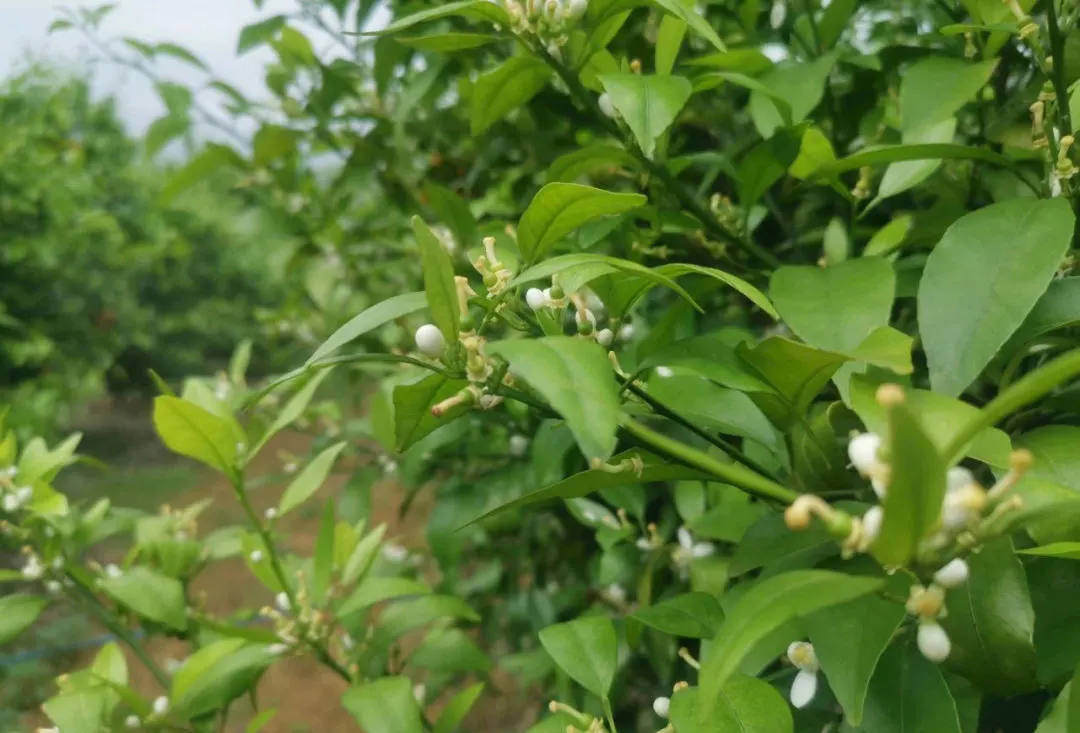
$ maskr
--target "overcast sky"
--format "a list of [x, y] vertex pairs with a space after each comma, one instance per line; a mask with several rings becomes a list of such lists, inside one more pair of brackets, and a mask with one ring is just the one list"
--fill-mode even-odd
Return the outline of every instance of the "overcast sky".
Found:
[[[244, 25], [277, 13], [288, 12], [297, 9], [297, 0], [265, 0], [262, 10], [256, 10], [252, 0], [118, 0], [116, 8], [102, 24], [102, 35], [108, 38], [132, 37], [149, 42], [169, 41], [183, 45], [205, 61], [219, 76], [248, 94], [258, 97], [265, 96], [261, 70], [268, 57], [266, 50], [238, 57], [235, 52], [238, 33]], [[94, 54], [78, 32], [70, 31], [47, 35], [47, 28], [59, 15], [59, 6], [96, 6], [102, 3], [82, 0], [55, 3], [48, 0], [0, 0], [0, 71], [6, 76], [25, 62], [28, 57], [54, 59], [64, 66], [82, 69]], [[136, 74], [104, 63], [93, 76], [99, 93], [116, 95], [121, 113], [133, 132], [140, 133], [155, 119], [164, 113], [164, 107], [148, 83]], [[179, 81], [191, 81], [195, 77], [181, 64], [162, 64], [165, 75]], [[330, 41], [311, 35], [317, 49]]]

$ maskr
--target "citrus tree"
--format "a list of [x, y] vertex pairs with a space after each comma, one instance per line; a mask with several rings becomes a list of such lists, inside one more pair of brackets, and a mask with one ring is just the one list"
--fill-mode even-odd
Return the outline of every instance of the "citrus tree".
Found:
[[[409, 691], [427, 672], [393, 664], [398, 631], [435, 620], [455, 641], [431, 641], [445, 660], [471, 659], [476, 641], [525, 687], [540, 684], [541, 731], [816, 731], [1073, 732], [1080, 723], [1069, 689], [1080, 658], [1078, 581], [1077, 278], [1072, 278], [1076, 199], [1072, 101], [1076, 8], [1050, 2], [713, 2], [694, 6], [675, 0], [468, 0], [394, 5], [389, 23], [371, 27], [372, 3], [311, 2], [243, 29], [239, 51], [267, 43], [278, 56], [266, 75], [275, 103], [234, 108], [260, 124], [252, 145], [212, 144], [171, 180], [177, 191], [213, 169], [258, 182], [268, 203], [296, 201], [293, 224], [312, 244], [298, 251], [296, 267], [323, 273], [341, 300], [316, 303], [321, 327], [357, 308], [300, 366], [267, 384], [222, 396], [196, 382], [155, 402], [155, 422], [166, 445], [228, 475], [249, 518], [238, 549], [278, 602], [272, 637], [208, 618], [184, 599], [184, 576], [162, 554], [139, 550], [131, 567], [75, 577], [76, 591], [126, 634], [118, 609], [151, 630], [160, 618], [114, 586], [174, 581], [173, 630], [196, 642], [208, 631], [228, 638], [195, 653], [188, 683], [230, 691], [193, 710], [168, 678], [160, 704], [148, 707], [99, 669], [60, 692], [106, 700], [88, 728], [59, 728], [91, 731], [132, 708], [135, 725], [200, 728], [282, 653], [312, 654], [350, 682], [342, 702], [368, 733], [456, 729]], [[438, 593], [348, 569], [369, 536], [349, 520], [377, 471], [394, 472], [414, 492], [437, 480], [428, 534]], [[243, 469], [272, 435], [298, 418], [331, 371], [372, 392], [361, 420], [345, 409], [272, 511], [259, 515], [249, 501]], [[63, 523], [88, 521], [26, 477], [24, 447], [6, 494], [29, 552], [22, 579], [66, 584], [51, 547], [77, 552], [85, 542]], [[374, 441], [382, 450], [375, 467], [358, 469], [336, 507], [329, 503], [313, 558], [281, 553], [274, 520], [312, 496], [336, 460]], [[493, 692], [446, 678], [455, 712]], [[18, 602], [36, 608], [47, 602], [36, 584]], [[353, 616], [378, 601], [393, 602], [381, 615]], [[304, 29], [337, 49], [319, 55]], [[479, 623], [473, 636], [451, 631], [459, 621]]]

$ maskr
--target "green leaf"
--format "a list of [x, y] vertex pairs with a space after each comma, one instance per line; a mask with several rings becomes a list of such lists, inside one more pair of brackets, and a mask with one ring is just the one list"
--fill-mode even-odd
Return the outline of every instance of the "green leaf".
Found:
[[723, 620], [723, 612], [718, 602], [713, 596], [706, 593], [694, 592], [679, 595], [656, 604], [640, 608], [630, 615], [647, 626], [677, 637], [684, 637], [710, 639], [715, 636]]
[[332, 334], [306, 361], [307, 366], [332, 354], [343, 346], [370, 331], [389, 322], [423, 309], [427, 306], [426, 294], [422, 292], [411, 292], [397, 295], [373, 305], [351, 319]]
[[413, 216], [412, 227], [420, 251], [423, 273], [426, 299], [433, 321], [442, 333], [448, 344], [457, 341], [461, 315], [452, 262], [439, 240], [419, 217]]
[[332, 370], [328, 368], [321, 371], [314, 375], [298, 390], [292, 395], [270, 425], [252, 450], [250, 455], [256, 455], [266, 443], [275, 435], [301, 417], [313, 398], [315, 393], [325, 378], [329, 376]]
[[614, 679], [618, 661], [617, 657], [618, 645], [615, 627], [607, 617], [590, 616], [579, 618], [569, 622], [548, 626], [540, 631], [539, 636], [541, 644], [558, 666], [587, 690], [605, 700]]
[[702, 698], [699, 708], [699, 719], [708, 720], [721, 708], [720, 697], [722, 690], [738, 669], [743, 660], [773, 631], [788, 622], [823, 608], [852, 600], [877, 590], [883, 584], [879, 579], [858, 577], [822, 570], [798, 570], [774, 576], [758, 582], [743, 595], [727, 617], [719, 633], [710, 645], [699, 676]]
[[807, 616], [803, 623], [830, 688], [843, 708], [847, 722], [853, 726], [861, 726], [864, 704], [871, 679], [879, 659], [885, 651], [905, 616], [904, 605], [871, 594], [847, 603], [834, 606]]
[[361, 539], [357, 544], [346, 563], [342, 573], [342, 583], [348, 587], [366, 576], [377, 556], [386, 528], [386, 524], [380, 524]]
[[876, 232], [867, 244], [862, 253], [863, 257], [878, 256], [885, 257], [899, 249], [910, 232], [914, 223], [914, 218], [909, 214], [905, 214], [896, 217]]
[[690, 479], [706, 480], [709, 475], [690, 468], [669, 462], [652, 454], [636, 449], [617, 454], [611, 459], [611, 463], [619, 463], [639, 457], [643, 464], [641, 473], [613, 473], [600, 469], [590, 469], [570, 476], [556, 483], [536, 490], [489, 510], [469, 521], [465, 526], [502, 512], [557, 499], [579, 498], [609, 488], [631, 484]]
[[635, 158], [624, 149], [611, 145], [595, 144], [588, 147], [565, 154], [554, 160], [547, 169], [547, 182], [574, 182], [579, 178], [599, 171], [606, 172], [622, 168], [636, 168]]
[[423, 189], [429, 204], [434, 211], [440, 221], [450, 229], [460, 247], [468, 247], [476, 238], [476, 231], [477, 223], [466, 201], [454, 191], [430, 181], [426, 181]]
[[536, 262], [550, 248], [569, 233], [589, 222], [603, 217], [621, 214], [645, 205], [648, 201], [644, 195], [615, 193], [583, 185], [568, 183], [548, 183], [538, 192], [521, 218], [518, 227], [518, 246], [527, 263]]
[[264, 167], [281, 157], [289, 155], [296, 150], [296, 134], [290, 129], [276, 125], [264, 124], [255, 134], [253, 142], [253, 158], [255, 165]]
[[[762, 76], [759, 83], [771, 91], [768, 95], [758, 90], [752, 91], [749, 106], [750, 115], [760, 135], [767, 140], [779, 128], [802, 122], [817, 106], [823, 97], [827, 80], [836, 60], [835, 54], [828, 53], [809, 63], [788, 63], [777, 66]], [[785, 119], [784, 111], [776, 103], [775, 99], [782, 100], [790, 110], [790, 120]]]
[[826, 267], [784, 266], [775, 271], [770, 281], [770, 294], [781, 316], [794, 333], [813, 347], [840, 352], [856, 348], [876, 329], [888, 324], [894, 299], [895, 279], [893, 267], [884, 259], [863, 257]]
[[744, 209], [748, 211], [774, 183], [780, 179], [797, 158], [799, 154], [799, 143], [791, 134], [777, 134], [755, 146], [742, 160], [739, 167], [739, 202]]
[[93, 688], [78, 689], [62, 693], [50, 698], [43, 703], [41, 708], [57, 728], [67, 733], [99, 733], [103, 727], [110, 692], [104, 685]]
[[1080, 559], [1080, 542], [1059, 542], [1048, 545], [1020, 550], [1016, 551], [1020, 554], [1067, 559]]
[[909, 636], [890, 646], [882, 656], [870, 684], [863, 715], [863, 730], [879, 733], [961, 733], [956, 703], [939, 667], [924, 658]]
[[310, 588], [312, 601], [316, 607], [321, 607], [330, 584], [334, 564], [335, 544], [335, 502], [327, 502], [324, 508], [313, 556], [313, 565]]
[[915, 63], [904, 72], [900, 86], [899, 105], [902, 132], [907, 133], [936, 125], [951, 117], [963, 104], [972, 99], [988, 80], [997, 63], [996, 59], [979, 62], [972, 62], [944, 56], [931, 56]]
[[665, 406], [706, 430], [753, 439], [766, 446], [774, 446], [776, 442], [775, 432], [766, 417], [752, 400], [744, 393], [718, 386], [708, 380], [690, 375], [676, 375], [669, 377], [649, 380], [648, 393]]
[[788, 172], [793, 178], [806, 179], [817, 169], [836, 162], [836, 155], [832, 143], [826, 135], [817, 127], [808, 126], [803, 133], [798, 155], [789, 168]]
[[175, 139], [187, 133], [191, 124], [189, 118], [184, 115], [175, 115], [170, 113], [154, 121], [149, 127], [144, 138], [144, 151], [147, 158], [152, 158], [163, 148]]
[[444, 707], [433, 727], [433, 733], [455, 733], [473, 706], [484, 690], [485, 686], [484, 682], [478, 682], [455, 695]]
[[14, 640], [34, 623], [40, 614], [47, 606], [49, 602], [44, 598], [27, 594], [13, 594], [0, 597], [0, 645], [6, 644]]
[[847, 26], [858, 4], [858, 0], [837, 0], [828, 4], [818, 25], [818, 36], [820, 40], [821, 50], [826, 50], [832, 47], [840, 37]]
[[226, 473], [234, 471], [237, 458], [237, 446], [245, 440], [245, 436], [234, 420], [226, 420], [182, 399], [163, 395], [155, 398], [153, 416], [155, 428], [165, 445], [174, 452], [194, 459]]
[[785, 522], [782, 514], [773, 512], [762, 517], [747, 530], [736, 547], [729, 566], [729, 573], [734, 577], [763, 566], [778, 562], [802, 553], [811, 553], [824, 546], [834, 542], [822, 524], [815, 523], [805, 531], [797, 532], [791, 530]]
[[889, 452], [892, 469], [889, 489], [883, 501], [884, 518], [879, 536], [872, 548], [874, 556], [885, 566], [903, 566], [914, 556], [921, 541], [938, 522], [945, 493], [946, 467], [934, 443], [922, 428], [908, 405], [900, 404], [891, 409], [889, 424]]
[[228, 166], [243, 168], [245, 164], [242, 158], [228, 146], [212, 143], [207, 145], [203, 151], [188, 162], [184, 167], [172, 174], [159, 193], [158, 200], [161, 205], [166, 205], [172, 202], [179, 194], [195, 185], [222, 167]]
[[419, 707], [413, 695], [413, 684], [407, 677], [384, 677], [347, 690], [342, 697], [342, 703], [346, 710], [356, 719], [362, 729], [367, 733], [423, 733], [424, 727]]
[[1034, 201], [1018, 199], [1000, 202], [965, 215], [950, 226], [929, 256], [918, 290], [918, 311], [920, 332], [927, 357], [931, 385], [935, 391], [957, 396], [971, 383], [1024, 320], [1045, 291], [1070, 246], [1075, 219], [1067, 201], [1056, 199]]
[[345, 617], [365, 610], [376, 604], [389, 600], [410, 596], [427, 595], [431, 593], [430, 588], [423, 583], [409, 578], [399, 577], [388, 577], [370, 576], [363, 580], [351, 595], [345, 600], [337, 611], [338, 616]]
[[771, 388], [771, 392], [757, 392], [750, 395], [775, 425], [782, 427], [796, 421], [803, 415], [813, 399], [817, 396], [848, 357], [831, 352], [820, 350], [779, 337], [771, 337], [751, 348], [745, 343], [738, 344], [736, 352], [752, 374]]
[[655, 57], [655, 71], [660, 76], [670, 75], [682, 46], [688, 25], [685, 21], [675, 16], [665, 15], [661, 21], [657, 33]]
[[479, 77], [473, 86], [470, 117], [472, 136], [480, 135], [511, 111], [525, 104], [539, 93], [547, 84], [554, 72], [544, 61], [534, 56], [516, 56], [510, 58], [497, 68]]
[[[977, 407], [948, 396], [924, 390], [907, 390], [905, 401], [925, 433], [939, 451], [943, 451], [966, 425], [980, 413]], [[888, 418], [886, 410], [877, 402], [875, 395], [877, 385], [860, 375], [855, 375], [850, 382], [850, 405], [864, 423], [869, 431], [884, 435], [888, 428]], [[978, 434], [965, 450], [965, 454], [996, 467], [1008, 467], [1011, 444], [1008, 435], [996, 428], [987, 428]]]
[[607, 460], [614, 450], [620, 407], [617, 386], [604, 349], [595, 343], [563, 336], [506, 341], [489, 344], [488, 353], [501, 356], [509, 362], [511, 371], [540, 393], [566, 421], [584, 455], [589, 459]]
[[794, 726], [789, 705], [775, 688], [764, 681], [745, 675], [737, 674], [730, 678], [721, 689], [719, 698], [708, 715], [704, 715], [701, 692], [698, 688], [687, 688], [672, 695], [669, 714], [676, 733], [792, 733]]
[[1045, 334], [1080, 323], [1080, 276], [1053, 280], [1032, 309], [1028, 316], [1002, 349], [1003, 353], [1010, 353]]
[[[942, 162], [939, 158], [919, 161], [898, 162], [890, 164], [881, 180], [876, 198], [872, 206], [884, 199], [909, 190], [926, 180], [939, 168]], [[957, 123], [955, 118], [950, 117], [939, 122], [904, 133], [903, 144], [908, 145], [935, 144], [947, 144], [953, 142]]]
[[465, 631], [455, 628], [437, 628], [430, 631], [418, 647], [408, 655], [407, 663], [412, 667], [420, 668], [439, 674], [489, 673], [493, 662], [473, 641]]
[[509, 22], [505, 12], [501, 7], [485, 0], [463, 0], [458, 2], [443, 3], [435, 7], [412, 14], [394, 21], [381, 30], [363, 35], [388, 35], [396, 33], [422, 23], [456, 15], [476, 20], [486, 20], [504, 27], [509, 27]]
[[993, 540], [985, 544], [980, 552], [969, 556], [970, 577], [967, 583], [949, 591], [946, 600], [947, 615], [941, 622], [952, 642], [949, 665], [990, 693], [1004, 697], [1033, 691], [1038, 688], [1035, 651], [1033, 641], [1035, 617], [1023, 567], [1014, 554], [1011, 540], [1006, 537]]
[[671, 125], [691, 96], [692, 86], [688, 79], [677, 76], [663, 76], [620, 73], [600, 75], [599, 79], [614, 106], [633, 133], [643, 153], [651, 158], [655, 149], [656, 141]]
[[286, 24], [286, 15], [277, 15], [259, 22], [247, 25], [240, 31], [237, 47], [237, 54], [242, 55], [251, 50], [270, 41]]
[[187, 49], [179, 45], [167, 42], [155, 44], [153, 48], [155, 55], [165, 55], [181, 61], [207, 72], [211, 71], [206, 63], [200, 59]]
[[424, 51], [446, 53], [457, 51], [477, 48], [501, 41], [502, 37], [491, 34], [452, 32], [438, 32], [429, 35], [404, 37], [395, 37], [396, 41], [406, 46]]
[[392, 604], [379, 615], [376, 630], [375, 646], [382, 648], [387, 644], [414, 630], [439, 619], [463, 619], [474, 622], [479, 620], [479, 616], [461, 598], [445, 595], [429, 595]]
[[719, 51], [723, 52], [727, 50], [726, 46], [706, 19], [695, 10], [692, 3], [688, 3], [683, 0], [652, 0], [652, 4], [683, 21], [697, 34], [706, 40]]
[[[267, 645], [249, 643], [242, 639], [229, 639], [215, 643], [200, 650], [188, 660], [174, 678], [172, 700], [173, 709], [178, 715], [193, 718], [221, 709], [253, 688], [267, 667], [278, 659], [278, 655], [268, 649]], [[182, 685], [179, 680], [180, 674], [187, 672]], [[206, 657], [195, 659], [207, 651]]]
[[985, 148], [972, 147], [965, 145], [944, 143], [942, 144], [906, 144], [870, 146], [828, 165], [818, 168], [809, 176], [809, 180], [820, 178], [831, 178], [845, 172], [871, 166], [902, 161], [946, 159], [983, 161], [1013, 170], [1017, 168], [1015, 161], [1005, 156]]
[[142, 566], [135, 566], [125, 571], [118, 577], [106, 577], [101, 580], [100, 587], [108, 595], [139, 615], [177, 630], [183, 631], [187, 627], [186, 604], [183, 586], [178, 580], [163, 575], [149, 568]]
[[399, 452], [407, 449], [441, 426], [470, 411], [470, 405], [457, 405], [438, 417], [432, 415], [431, 408], [438, 403], [456, 394], [468, 385], [468, 381], [452, 379], [441, 374], [429, 374], [415, 383], [398, 385], [393, 391], [395, 437], [396, 448]]
[[346, 442], [339, 442], [318, 454], [294, 479], [282, 494], [278, 508], [279, 514], [283, 516], [301, 504], [313, 495], [326, 480], [337, 457], [346, 446]]
[[705, 266], [687, 263], [672, 263], [655, 268], [654, 272], [673, 278], [677, 278], [687, 275], [699, 275], [711, 278], [733, 288], [748, 299], [775, 320], [779, 320], [779, 315], [770, 300], [757, 288], [741, 278], [718, 269]]

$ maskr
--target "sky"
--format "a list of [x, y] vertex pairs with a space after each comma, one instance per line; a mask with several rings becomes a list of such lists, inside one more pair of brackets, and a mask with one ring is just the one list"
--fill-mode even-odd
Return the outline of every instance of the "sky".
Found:
[[[240, 29], [250, 23], [273, 15], [297, 10], [299, 0], [265, 0], [262, 10], [257, 10], [251, 0], [117, 0], [117, 7], [105, 19], [101, 28], [103, 37], [115, 39], [131, 37], [148, 42], [170, 41], [184, 46], [205, 61], [220, 77], [255, 98], [266, 96], [261, 70], [272, 53], [264, 49], [237, 58], [236, 43]], [[48, 26], [60, 16], [59, 7], [96, 6], [102, 2], [33, 0], [0, 0], [0, 74], [6, 76], [26, 63], [27, 57], [56, 60], [62, 67], [81, 69], [97, 54], [77, 31], [68, 31], [47, 35]], [[166, 110], [149, 83], [137, 74], [106, 63], [99, 66], [93, 76], [97, 94], [116, 96], [120, 113], [133, 133], [141, 133]], [[162, 62], [159, 66], [164, 76], [180, 82], [191, 82], [202, 76], [179, 63]], [[309, 33], [317, 50], [331, 41], [315, 33]]]

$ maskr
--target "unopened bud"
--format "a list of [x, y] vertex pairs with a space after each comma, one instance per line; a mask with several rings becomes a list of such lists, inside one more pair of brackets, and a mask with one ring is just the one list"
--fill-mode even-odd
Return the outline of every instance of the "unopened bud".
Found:
[[892, 407], [903, 403], [905, 398], [903, 388], [896, 384], [889, 383], [880, 385], [875, 394], [876, 399], [879, 404], [884, 407]]

